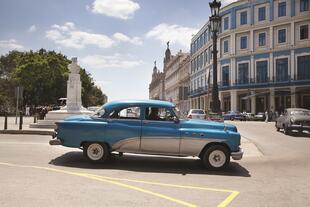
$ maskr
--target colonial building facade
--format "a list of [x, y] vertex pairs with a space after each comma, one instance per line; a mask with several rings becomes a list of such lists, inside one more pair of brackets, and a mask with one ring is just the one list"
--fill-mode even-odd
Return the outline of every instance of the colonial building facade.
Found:
[[[310, 21], [309, 0], [239, 0], [221, 9], [222, 23], [218, 41], [219, 54], [218, 73], [219, 92], [222, 111], [234, 110], [256, 113], [268, 110], [281, 112], [284, 108], [297, 107], [310, 108], [310, 37], [309, 33]], [[212, 74], [212, 43], [208, 23], [192, 38], [191, 49], [191, 87], [190, 91], [191, 107], [209, 109], [208, 93], [210, 74]]]
[[172, 102], [176, 104], [176, 108], [177, 106], [183, 114], [187, 113], [189, 110], [189, 100], [188, 95], [190, 78], [189, 77], [190, 63], [189, 65], [190, 59], [190, 53], [183, 53], [182, 51], [178, 52], [175, 56], [172, 56], [169, 47], [168, 43], [168, 47], [165, 53], [164, 63], [164, 67], [163, 72], [160, 72], [155, 65], [153, 70], [152, 79], [151, 83], [149, 87], [149, 98], [152, 99], [164, 100]]

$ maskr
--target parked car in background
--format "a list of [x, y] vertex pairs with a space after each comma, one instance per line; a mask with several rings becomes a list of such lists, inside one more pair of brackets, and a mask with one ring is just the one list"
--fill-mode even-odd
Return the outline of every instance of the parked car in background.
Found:
[[237, 111], [229, 111], [223, 115], [224, 120], [232, 120], [230, 121], [237, 120], [244, 121], [246, 120], [246, 116], [243, 114]]
[[207, 120], [219, 122], [224, 122], [224, 119], [222, 115], [215, 113], [210, 112], [208, 113], [207, 114]]
[[283, 115], [281, 115], [277, 120], [276, 119], [275, 126], [278, 132], [281, 129], [283, 129], [285, 134], [290, 134], [293, 130], [297, 130], [300, 133], [304, 131], [305, 130], [309, 132], [310, 132], [310, 110], [305, 109], [301, 108], [289, 108], [285, 110]]
[[[49, 143], [52, 145], [62, 145], [68, 147], [83, 149], [84, 156], [91, 162], [102, 162], [108, 159], [112, 152], [127, 153], [150, 154], [176, 156], [195, 156], [199, 157], [207, 168], [213, 170], [220, 170], [226, 168], [230, 161], [230, 157], [236, 160], [242, 159], [243, 151], [240, 147], [240, 135], [235, 126], [229, 124], [200, 120], [180, 120], [176, 114], [174, 104], [169, 102], [150, 100], [143, 101], [133, 100], [131, 101], [119, 101], [111, 102], [106, 104], [92, 116], [86, 115], [73, 116], [56, 123], [57, 127], [53, 136]], [[133, 111], [136, 116], [132, 117]]]
[[265, 121], [266, 117], [265, 118], [265, 113], [261, 112], [257, 113], [254, 117], [254, 120], [257, 121]]
[[245, 116], [246, 116], [246, 120], [249, 121], [253, 121], [255, 116], [253, 113], [246, 113]]
[[190, 109], [190, 110], [187, 116], [188, 119], [206, 119], [207, 117], [207, 116], [204, 110], [200, 109]]

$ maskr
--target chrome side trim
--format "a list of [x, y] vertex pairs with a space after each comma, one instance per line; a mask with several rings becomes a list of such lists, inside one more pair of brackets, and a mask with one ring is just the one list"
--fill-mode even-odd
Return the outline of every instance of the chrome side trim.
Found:
[[128, 152], [138, 152], [140, 149], [140, 137], [133, 137], [135, 138], [130, 138], [121, 140], [118, 142], [112, 145], [112, 149], [113, 151]]
[[217, 142], [219, 143], [225, 141], [221, 139], [203, 138], [196, 138], [188, 137], [184, 137], [181, 139], [180, 150], [180, 155], [199, 156], [200, 153], [206, 145], [213, 142]]

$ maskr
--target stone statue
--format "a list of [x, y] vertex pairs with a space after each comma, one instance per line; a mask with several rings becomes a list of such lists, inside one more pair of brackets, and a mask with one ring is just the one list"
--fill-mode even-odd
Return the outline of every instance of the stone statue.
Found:
[[77, 63], [77, 58], [75, 57], [72, 58], [72, 63], [68, 65], [68, 68], [72, 74], [78, 74], [80, 70], [80, 68]]
[[167, 43], [167, 47], [169, 50], [170, 41], [168, 41]]

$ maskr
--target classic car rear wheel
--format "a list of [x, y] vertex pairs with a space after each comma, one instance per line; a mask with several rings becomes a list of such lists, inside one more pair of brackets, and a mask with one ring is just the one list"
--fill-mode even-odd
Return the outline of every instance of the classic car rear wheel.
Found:
[[220, 170], [225, 169], [228, 165], [230, 161], [230, 157], [229, 152], [226, 147], [225, 147], [221, 145], [214, 145], [206, 149], [203, 155], [202, 160], [205, 167], [211, 170]]
[[107, 159], [109, 155], [108, 147], [104, 144], [100, 143], [93, 142], [95, 143], [85, 143], [83, 147], [83, 153], [86, 158], [92, 162], [104, 162], [102, 161], [108, 160]]

